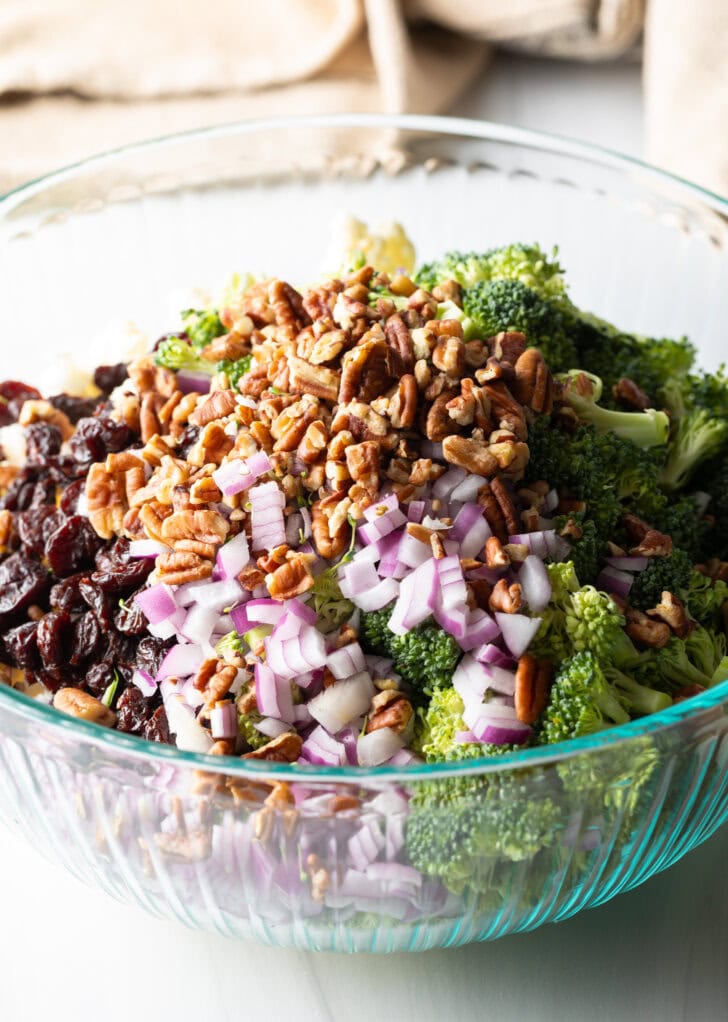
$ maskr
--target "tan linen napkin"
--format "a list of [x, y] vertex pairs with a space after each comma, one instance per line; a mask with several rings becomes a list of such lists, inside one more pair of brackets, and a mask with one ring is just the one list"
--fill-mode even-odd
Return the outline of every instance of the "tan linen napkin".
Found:
[[[335, 111], [445, 112], [485, 66], [491, 45], [578, 59], [611, 59], [633, 48], [641, 35], [645, 0], [180, 0], [0, 0], [0, 189], [91, 153], [155, 135], [254, 116]], [[728, 40], [728, 3], [705, 0], [650, 0], [648, 52], [648, 132], [652, 148], [669, 165], [687, 166], [689, 176], [708, 178], [728, 190], [724, 176], [728, 144], [714, 131], [706, 160], [689, 155], [671, 135], [670, 107], [680, 90], [673, 86], [677, 66], [683, 91], [699, 69], [706, 42], [695, 18], [678, 41], [667, 25], [690, 22], [696, 5], [714, 10], [712, 51]], [[701, 95], [701, 124], [708, 124], [720, 74], [725, 90], [728, 76], [716, 55], [711, 71], [694, 80], [711, 79]], [[689, 122], [684, 91], [678, 113]], [[687, 38], [691, 42], [676, 62], [677, 51]]]

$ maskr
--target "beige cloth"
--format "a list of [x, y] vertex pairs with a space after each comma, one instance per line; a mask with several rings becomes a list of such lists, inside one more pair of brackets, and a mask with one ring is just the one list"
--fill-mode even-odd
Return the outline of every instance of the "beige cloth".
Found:
[[[0, 0], [0, 189], [93, 152], [159, 134], [253, 116], [338, 111], [445, 112], [481, 71], [494, 44], [547, 55], [583, 59], [611, 59], [634, 49], [641, 36], [645, 13], [643, 0], [206, 0]], [[724, 130], [728, 84], [728, 3], [724, 0], [649, 0], [646, 47], [647, 119], [650, 156], [722, 191], [728, 191], [728, 141]]]

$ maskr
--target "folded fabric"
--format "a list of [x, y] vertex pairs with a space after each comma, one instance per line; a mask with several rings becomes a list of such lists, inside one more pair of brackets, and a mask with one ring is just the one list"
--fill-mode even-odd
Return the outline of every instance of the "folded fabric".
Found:
[[[151, 136], [254, 116], [331, 111], [444, 112], [482, 71], [493, 45], [554, 56], [593, 60], [614, 58], [634, 48], [642, 33], [645, 0], [374, 0], [184, 0], [0, 0], [0, 189], [90, 153]], [[687, 115], [691, 81], [701, 84], [701, 131], [714, 122], [714, 99], [728, 91], [728, 69], [721, 58], [728, 42], [728, 4], [696, 0], [689, 7], [678, 0], [650, 0], [647, 43], [648, 133], [651, 149], [662, 161], [726, 189], [728, 144], [715, 127], [700, 158], [685, 151], [669, 117], [673, 106], [685, 139], [695, 140], [695, 123]], [[706, 18], [696, 16], [696, 7], [705, 7]]]

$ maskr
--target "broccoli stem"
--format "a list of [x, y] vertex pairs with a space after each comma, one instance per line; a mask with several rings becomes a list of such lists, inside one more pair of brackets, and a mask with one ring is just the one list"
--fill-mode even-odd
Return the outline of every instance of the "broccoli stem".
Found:
[[598, 432], [610, 432], [625, 440], [630, 440], [643, 449], [665, 445], [668, 439], [670, 424], [669, 418], [665, 412], [649, 409], [642, 412], [624, 412], [605, 409], [597, 404], [602, 392], [602, 382], [600, 378], [580, 370], [573, 370], [558, 377], [564, 384], [564, 399], [574, 410], [582, 421], [592, 424]]
[[613, 686], [618, 696], [622, 698], [633, 712], [643, 715], [651, 714], [665, 709], [672, 705], [672, 700], [670, 696], [663, 692], [649, 688], [640, 684], [614, 667], [603, 667], [604, 675]]

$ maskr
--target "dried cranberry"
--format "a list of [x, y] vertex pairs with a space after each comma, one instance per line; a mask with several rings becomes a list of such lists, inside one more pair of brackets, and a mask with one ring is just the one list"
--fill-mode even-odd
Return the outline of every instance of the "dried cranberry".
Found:
[[117, 422], [108, 417], [96, 417], [92, 418], [82, 418], [78, 423], [76, 431], [70, 441], [71, 452], [78, 463], [89, 467], [92, 463], [105, 460], [107, 454], [121, 451], [128, 447], [134, 439], [134, 434], [125, 424]]
[[73, 457], [69, 454], [60, 454], [49, 459], [45, 467], [50, 478], [56, 483], [63, 487], [67, 486], [70, 482], [81, 479], [85, 483], [86, 469], [80, 467]]
[[33, 671], [39, 668], [40, 664], [37, 643], [37, 622], [31, 621], [10, 630], [5, 634], [4, 639], [5, 648], [9, 657], [18, 668], [28, 671]]
[[49, 537], [46, 544], [46, 555], [52, 569], [57, 576], [63, 577], [93, 566], [95, 555], [103, 544], [86, 517], [75, 515], [66, 519]]
[[92, 694], [98, 697], [102, 696], [105, 691], [114, 681], [118, 675], [113, 664], [104, 661], [92, 665], [85, 671], [84, 680], [84, 687]]
[[87, 605], [80, 592], [80, 582], [85, 577], [83, 573], [67, 577], [54, 585], [51, 590], [49, 599], [51, 608], [71, 612], [84, 610]]
[[100, 624], [93, 612], [89, 611], [76, 620], [73, 625], [72, 644], [72, 649], [69, 662], [72, 666], [78, 666], [83, 662], [91, 659], [97, 652], [102, 642], [103, 634]]
[[0, 427], [10, 425], [15, 421], [9, 409], [7, 402], [0, 397]]
[[117, 667], [133, 669], [136, 665], [136, 650], [137, 644], [135, 639], [113, 630], [106, 635], [106, 650], [102, 658], [108, 662], [113, 662]]
[[172, 740], [165, 708], [160, 705], [153, 713], [151, 717], [147, 722], [144, 728], [144, 737], [149, 741], [158, 742], [164, 744], [171, 744]]
[[154, 568], [154, 561], [150, 559], [141, 559], [116, 565], [111, 571], [97, 571], [92, 574], [91, 581], [103, 591], [108, 593], [123, 594], [139, 588], [146, 580], [148, 576]]
[[97, 368], [94, 373], [94, 383], [99, 390], [108, 396], [117, 387], [121, 385], [128, 377], [128, 372], [127, 363], [122, 362], [114, 365], [102, 365]]
[[135, 685], [130, 685], [121, 695], [116, 705], [117, 719], [117, 729], [124, 732], [140, 735], [144, 734], [145, 726], [151, 715], [150, 700], [146, 699]]
[[96, 556], [95, 560], [97, 569], [100, 571], [110, 572], [115, 570], [117, 566], [128, 562], [129, 558], [129, 542], [125, 537], [120, 537], [110, 546], [105, 547], [100, 550]]
[[41, 604], [49, 588], [50, 576], [42, 566], [21, 552], [13, 554], [0, 564], [0, 617], [18, 612], [31, 604]]
[[55, 505], [56, 497], [56, 484], [51, 478], [46, 476], [35, 483], [33, 489], [31, 498], [29, 508], [38, 508], [47, 505]]
[[34, 467], [26, 466], [18, 474], [7, 489], [5, 493], [0, 499], [0, 509], [5, 509], [13, 511], [19, 511], [28, 509], [32, 503], [38, 472]]
[[78, 423], [81, 418], [93, 416], [95, 410], [98, 402], [92, 398], [83, 398], [62, 393], [48, 398], [49, 403], [54, 407], [66, 415], [73, 425]]
[[62, 442], [62, 435], [60, 430], [56, 425], [45, 422], [38, 422], [27, 426], [25, 430], [26, 450], [27, 461], [34, 464], [44, 465], [48, 459], [60, 453]]
[[59, 506], [61, 511], [70, 516], [75, 514], [77, 510], [79, 501], [85, 489], [85, 479], [78, 479], [67, 486], [63, 492], [60, 499]]
[[114, 619], [115, 625], [118, 631], [126, 635], [141, 635], [146, 631], [147, 623], [147, 618], [139, 606], [134, 603], [132, 598], [117, 609]]
[[165, 640], [159, 639], [152, 636], [147, 636], [140, 641], [137, 647], [136, 656], [136, 663], [139, 668], [148, 672], [152, 677], [156, 677], [169, 647], [169, 643]]
[[178, 443], [178, 454], [180, 458], [186, 458], [189, 451], [199, 438], [200, 428], [190, 424], [184, 431]]
[[93, 583], [89, 577], [82, 577], [78, 584], [79, 593], [87, 605], [96, 615], [103, 629], [108, 632], [113, 628], [113, 617], [118, 601], [110, 594], [104, 593]]
[[40, 559], [44, 556], [47, 538], [50, 532], [60, 524], [65, 517], [52, 506], [44, 506], [35, 509], [19, 512], [15, 517], [15, 523], [20, 541], [26, 552]]
[[42, 395], [37, 389], [19, 381], [7, 380], [0, 383], [0, 396], [7, 404], [7, 410], [12, 417], [12, 421], [17, 421], [22, 406], [26, 400], [37, 400], [41, 399]]
[[66, 641], [70, 629], [71, 621], [70, 615], [63, 611], [52, 611], [44, 616], [38, 623], [37, 632], [37, 645], [44, 669], [61, 669], [69, 662], [66, 647]]

